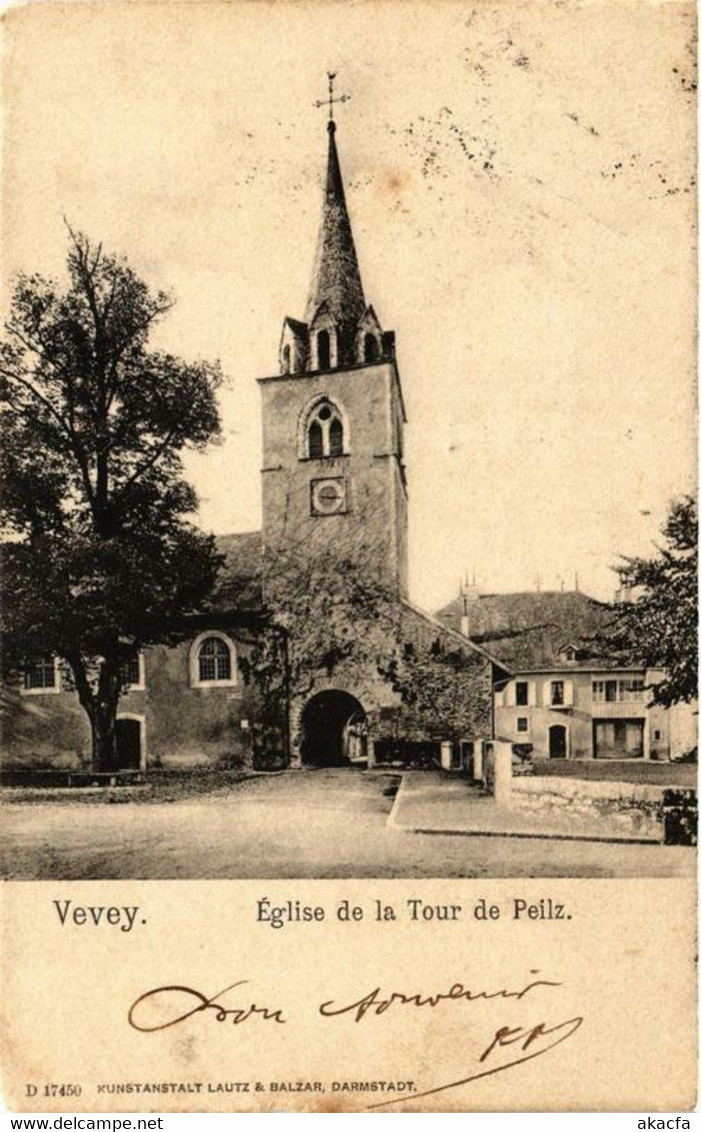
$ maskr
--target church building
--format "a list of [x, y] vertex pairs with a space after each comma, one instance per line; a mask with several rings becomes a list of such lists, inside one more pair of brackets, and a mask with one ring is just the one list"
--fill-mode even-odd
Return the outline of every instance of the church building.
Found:
[[[117, 733], [120, 765], [125, 769], [206, 765], [252, 765], [261, 769], [326, 765], [429, 764], [437, 758], [441, 743], [463, 744], [493, 736], [493, 688], [509, 677], [510, 668], [459, 631], [413, 606], [407, 593], [408, 485], [403, 442], [406, 414], [392, 331], [384, 328], [364, 291], [346, 200], [331, 112], [321, 224], [304, 319], [284, 318], [275, 371], [259, 379], [262, 411], [262, 531], [219, 537], [225, 560], [213, 599], [193, 622], [191, 639], [174, 648], [156, 647], [135, 658], [119, 707]], [[9, 766], [71, 769], [90, 766], [90, 731], [66, 670], [51, 657], [27, 668], [19, 685], [6, 691], [6, 753]], [[261, 673], [271, 655], [279, 666], [275, 695]]]

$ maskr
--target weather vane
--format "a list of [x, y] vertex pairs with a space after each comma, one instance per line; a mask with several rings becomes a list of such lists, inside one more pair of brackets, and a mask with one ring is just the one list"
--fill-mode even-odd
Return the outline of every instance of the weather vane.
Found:
[[335, 104], [348, 101], [352, 96], [348, 94], [344, 94], [334, 97], [333, 85], [337, 73], [327, 72], [328, 78], [328, 84], [329, 96], [327, 100], [315, 100], [314, 105], [317, 109], [325, 106], [329, 106], [329, 121], [333, 122], [334, 119], [333, 108]]

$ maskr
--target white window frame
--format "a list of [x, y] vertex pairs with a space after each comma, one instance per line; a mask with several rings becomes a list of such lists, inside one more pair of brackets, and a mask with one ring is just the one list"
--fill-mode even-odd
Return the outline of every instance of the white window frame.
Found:
[[[618, 702], [619, 698], [619, 682], [617, 677], [608, 675], [595, 677], [592, 682], [592, 702], [600, 704], [610, 704]], [[608, 699], [606, 685], [615, 684], [615, 693], [612, 699]]]
[[[644, 701], [645, 697], [645, 684], [644, 677], [634, 676], [619, 677], [617, 700], [623, 703], [640, 703]], [[626, 689], [626, 685], [633, 683], [640, 684], [640, 688], [636, 689]]]
[[60, 660], [58, 656], [53, 656], [54, 672], [54, 684], [50, 687], [44, 687], [28, 688], [24, 686], [24, 668], [21, 673], [20, 693], [22, 696], [45, 695], [59, 694], [62, 690], [62, 681]]
[[[597, 704], [628, 703], [643, 703], [645, 699], [645, 684], [644, 677], [637, 676], [597, 677], [592, 680], [592, 702]], [[614, 699], [606, 699], [606, 684], [616, 683], [616, 692]], [[627, 689], [626, 685], [631, 683], [639, 683], [643, 686], [636, 690]]]
[[[198, 635], [191, 644], [189, 655], [189, 676], [191, 688], [207, 688], [236, 687], [239, 683], [236, 646], [233, 641], [223, 632], [216, 630], [208, 630]], [[229, 650], [230, 660], [231, 677], [223, 680], [200, 680], [199, 669], [199, 648], [209, 638], [216, 638], [223, 642]]]
[[124, 695], [137, 691], [146, 691], [145, 666], [145, 662], [143, 650], [137, 650], [137, 656], [139, 673], [138, 682], [133, 684], [125, 684], [122, 690]]
[[[515, 733], [518, 736], [530, 735], [530, 719], [529, 715], [516, 715]], [[519, 729], [518, 724], [520, 720], [524, 720], [526, 724], [526, 729]]]

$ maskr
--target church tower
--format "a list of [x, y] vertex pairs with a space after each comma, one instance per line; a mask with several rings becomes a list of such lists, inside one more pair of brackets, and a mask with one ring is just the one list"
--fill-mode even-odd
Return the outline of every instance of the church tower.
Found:
[[327, 169], [320, 230], [304, 320], [284, 318], [276, 374], [260, 379], [263, 426], [263, 541], [268, 564], [295, 558], [306, 561], [316, 557], [332, 567], [334, 560], [354, 562], [396, 596], [405, 596], [407, 584], [407, 490], [403, 456], [403, 430], [406, 419], [395, 353], [394, 332], [384, 331], [372, 306], [366, 303], [346, 201], [336, 143], [331, 82]]

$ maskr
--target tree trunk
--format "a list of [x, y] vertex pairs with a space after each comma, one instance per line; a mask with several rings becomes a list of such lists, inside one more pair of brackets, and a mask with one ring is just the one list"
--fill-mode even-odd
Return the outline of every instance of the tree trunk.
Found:
[[91, 719], [92, 745], [92, 767], [94, 771], [104, 773], [118, 770], [118, 761], [116, 743], [116, 704], [115, 709], [112, 713], [112, 719], [109, 718], [109, 713], [103, 709], [98, 708], [93, 719]]
[[90, 721], [92, 745], [92, 768], [94, 772], [107, 773], [118, 770], [118, 757], [116, 743], [116, 716], [121, 686], [116, 662], [103, 661], [100, 668], [97, 691], [94, 691], [87, 674], [86, 667], [82, 657], [77, 654], [66, 657], [73, 673], [79, 700]]
[[121, 686], [117, 664], [114, 660], [104, 660], [100, 667], [96, 701], [95, 722], [93, 726], [93, 763], [99, 771], [108, 772], [118, 769], [118, 755], [116, 745], [116, 716]]

